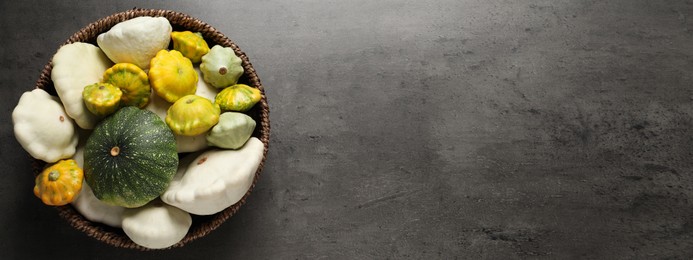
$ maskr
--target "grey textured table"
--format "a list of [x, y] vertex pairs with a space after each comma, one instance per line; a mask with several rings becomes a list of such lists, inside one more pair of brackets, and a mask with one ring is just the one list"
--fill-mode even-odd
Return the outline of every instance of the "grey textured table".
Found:
[[[429, 1], [315, 1], [192, 1], [180, 3], [125, 1], [3, 1], [0, 5], [0, 80], [2, 104], [2, 180], [0, 184], [0, 251], [3, 259], [75, 258], [82, 259], [317, 259], [505, 259], [528, 258], [561, 259], [693, 259], [693, 42], [693, 1], [612, 0], [536, 1], [463, 0]], [[10, 114], [21, 93], [31, 89], [45, 63], [68, 36], [94, 20], [135, 7], [177, 10], [207, 22], [235, 41], [249, 55], [265, 86], [271, 110], [272, 136], [266, 167], [256, 189], [240, 212], [210, 235], [178, 250], [143, 252], [111, 248], [75, 230], [32, 195], [31, 162], [13, 136]]]

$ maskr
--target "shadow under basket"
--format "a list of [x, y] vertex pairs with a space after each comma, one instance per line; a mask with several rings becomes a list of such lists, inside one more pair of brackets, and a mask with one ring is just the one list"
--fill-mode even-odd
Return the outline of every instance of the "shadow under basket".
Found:
[[[259, 78], [246, 55], [235, 43], [211, 26], [206, 23], [182, 13], [169, 10], [143, 9], [133, 9], [111, 15], [93, 22], [71, 36], [63, 45], [75, 42], [84, 42], [96, 45], [96, 39], [98, 35], [107, 31], [116, 24], [139, 16], [166, 17], [172, 25], [174, 31], [185, 31], [200, 32], [210, 47], [217, 45], [232, 48], [237, 56], [241, 59], [244, 72], [238, 82], [259, 89], [262, 94], [262, 98], [251, 110], [246, 113], [256, 121], [257, 125], [252, 136], [262, 141], [264, 145], [263, 157], [250, 188], [239, 202], [214, 215], [200, 216], [191, 214], [193, 222], [186, 236], [180, 241], [167, 249], [181, 247], [197, 239], [205, 236], [217, 228], [238, 211], [252, 191], [264, 166], [268, 150], [270, 129], [269, 116], [269, 109], [264, 90]], [[128, 238], [122, 229], [87, 220], [69, 204], [68, 205], [56, 207], [60, 216], [67, 220], [73, 227], [102, 242], [117, 247], [141, 250], [153, 250], [136, 244]], [[43, 70], [36, 84], [36, 88], [40, 88], [55, 96], [56, 92], [50, 77], [52, 68], [50, 60]], [[42, 161], [34, 160], [34, 173], [38, 174], [46, 164]]]

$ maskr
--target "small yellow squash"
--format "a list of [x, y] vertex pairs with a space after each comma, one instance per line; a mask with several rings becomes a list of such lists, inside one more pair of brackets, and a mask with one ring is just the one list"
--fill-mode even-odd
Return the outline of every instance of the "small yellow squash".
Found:
[[202, 36], [199, 32], [195, 33], [188, 31], [175, 31], [171, 33], [171, 37], [173, 41], [173, 49], [178, 51], [182, 53], [182, 55], [190, 59], [194, 63], [198, 63], [201, 61], [201, 57], [209, 52], [210, 48]]
[[259, 89], [251, 87], [247, 85], [243, 84], [235, 84], [235, 85], [228, 87], [224, 89], [216, 95], [215, 102], [224, 111], [228, 111], [245, 112], [251, 109], [255, 104], [261, 100], [262, 95]]
[[100, 116], [105, 116], [114, 113], [120, 106], [122, 95], [122, 91], [117, 87], [109, 83], [95, 83], [85, 87], [83, 93], [83, 99], [88, 110], [94, 114]]
[[193, 94], [196, 92], [198, 76], [190, 60], [182, 55], [179, 51], [173, 50], [170, 51], [162, 50], [151, 60], [149, 73], [150, 83], [156, 94], [167, 101], [172, 103], [184, 96]]
[[220, 114], [221, 112], [219, 106], [213, 103], [209, 100], [203, 97], [195, 95], [187, 95], [174, 103], [168, 110], [165, 120], [172, 132], [178, 135], [189, 136], [193, 136], [205, 133], [215, 125], [218, 123]]
[[61, 160], [49, 167], [45, 169], [36, 177], [35, 181], [34, 194], [43, 201], [45, 205], [60, 206], [65, 205], [73, 201], [80, 192], [81, 190], [84, 176], [83, 171], [73, 159], [68, 159], [66, 160]]
[[148, 104], [151, 91], [148, 75], [139, 67], [130, 63], [118, 63], [113, 66], [104, 72], [103, 82], [111, 84], [119, 88], [122, 92], [122, 97], [121, 102], [123, 106], [135, 106], [139, 108], [143, 108]]

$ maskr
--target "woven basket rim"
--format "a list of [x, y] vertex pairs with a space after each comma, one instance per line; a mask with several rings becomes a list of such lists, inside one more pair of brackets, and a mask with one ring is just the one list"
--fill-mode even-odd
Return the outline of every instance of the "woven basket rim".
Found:
[[[199, 31], [208, 42], [226, 47], [231, 47], [241, 60], [244, 71], [242, 79], [246, 79], [245, 83], [260, 90], [262, 98], [249, 113], [256, 120], [257, 125], [253, 136], [261, 140], [264, 144], [263, 157], [254, 177], [252, 185], [239, 202], [214, 215], [194, 218], [192, 227], [183, 239], [177, 243], [164, 249], [178, 248], [207, 235], [221, 225], [239, 210], [254, 188], [264, 167], [268, 151], [270, 134], [269, 113], [269, 108], [264, 89], [256, 72], [245, 53], [232, 41], [212, 26], [198, 19], [177, 11], [160, 9], [145, 9], [135, 8], [107, 16], [89, 24], [68, 38], [62, 45], [78, 42], [95, 42], [96, 36], [106, 31], [119, 22], [142, 16], [166, 17], [174, 28], [182, 28], [192, 31]], [[139, 245], [130, 240], [120, 229], [87, 220], [69, 204], [64, 206], [55, 207], [61, 217], [68, 221], [71, 226], [93, 238], [112, 246], [146, 251], [153, 250]], [[52, 68], [52, 58], [44, 67], [34, 88], [48, 89], [53, 88], [50, 76]], [[39, 160], [34, 160], [33, 170], [36, 175], [46, 164]]]

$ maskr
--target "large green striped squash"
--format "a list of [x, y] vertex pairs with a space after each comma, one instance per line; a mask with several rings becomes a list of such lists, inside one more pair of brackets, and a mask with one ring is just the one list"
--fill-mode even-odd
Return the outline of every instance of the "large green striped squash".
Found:
[[164, 122], [154, 112], [129, 106], [120, 109], [97, 125], [85, 144], [84, 157], [84, 167], [85, 179], [97, 198], [109, 204], [131, 208], [141, 206], [159, 196], [168, 186], [176, 172], [178, 164], [178, 157], [174, 135]]

